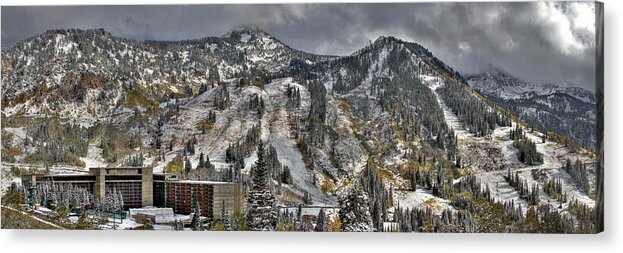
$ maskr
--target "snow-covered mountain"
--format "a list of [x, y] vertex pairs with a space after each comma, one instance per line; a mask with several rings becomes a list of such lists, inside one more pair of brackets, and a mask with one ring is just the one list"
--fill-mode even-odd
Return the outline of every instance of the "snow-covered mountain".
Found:
[[12, 84], [2, 86], [4, 112], [8, 115], [36, 115], [52, 112], [64, 114], [75, 109], [66, 107], [68, 103], [78, 102], [85, 105], [80, 110], [94, 112], [95, 116], [101, 116], [111, 112], [120, 103], [125, 91], [135, 90], [150, 100], [161, 101], [177, 94], [183, 94], [192, 89], [197, 90], [201, 84], [208, 84], [245, 75], [254, 75], [275, 73], [288, 67], [291, 63], [302, 62], [308, 64], [330, 59], [333, 57], [309, 54], [289, 47], [265, 32], [255, 28], [242, 27], [234, 29], [220, 37], [210, 37], [194, 40], [165, 42], [159, 41], [149, 41], [141, 42], [115, 37], [102, 29], [84, 30], [54, 30], [23, 40], [11, 48], [2, 50], [3, 63], [2, 70], [2, 78], [4, 83]]
[[503, 70], [490, 65], [485, 71], [479, 74], [468, 76], [467, 80], [470, 85], [481, 94], [503, 106], [526, 121], [546, 131], [551, 131], [568, 136], [590, 147], [595, 145], [595, 97], [593, 92], [579, 87], [570, 87], [548, 83], [543, 84], [526, 82], [515, 77]]
[[[382, 230], [385, 221], [401, 219], [401, 210], [424, 210], [419, 215], [464, 215], [468, 196], [504, 207], [507, 218], [519, 219], [531, 204], [540, 201], [560, 213], [572, 215], [571, 202], [544, 193], [528, 194], [507, 181], [507, 172], [517, 173], [531, 185], [545, 185], [550, 180], [562, 180], [567, 193], [582, 205], [593, 206], [590, 183], [576, 183], [576, 178], [562, 169], [568, 159], [586, 165], [591, 178], [592, 167], [590, 150], [566, 145], [537, 132], [526, 132], [522, 140], [533, 142], [533, 153], [540, 154], [541, 164], [527, 164], [519, 159], [525, 155], [512, 136], [517, 126], [512, 117], [483, 100], [467, 86], [463, 77], [421, 45], [391, 37], [380, 37], [373, 43], [347, 56], [340, 57], [316, 55], [293, 49], [262, 30], [247, 27], [234, 29], [222, 36], [175, 42], [147, 41], [142, 42], [115, 37], [103, 30], [54, 30], [25, 40], [2, 52], [2, 162], [8, 166], [51, 167], [51, 171], [97, 166], [144, 165], [190, 178], [218, 180], [239, 180], [245, 189], [249, 189], [251, 168], [258, 158], [256, 149], [260, 141], [266, 144], [266, 155], [271, 171], [271, 186], [279, 205], [294, 207], [300, 204], [335, 207], [341, 204], [338, 199], [367, 201], [375, 222], [357, 228]], [[559, 87], [541, 89], [501, 74], [490, 74], [489, 90], [514, 101], [528, 100], [536, 115], [553, 115], [556, 110], [579, 113], [592, 101], [579, 90], [574, 93]], [[443, 229], [474, 230], [469, 224], [445, 226]], [[211, 166], [198, 166], [206, 159]]]
[[471, 75], [467, 77], [470, 85], [482, 94], [488, 95], [503, 99], [528, 99], [536, 96], [551, 95], [558, 93], [569, 95], [581, 101], [588, 103], [595, 103], [594, 93], [579, 87], [571, 87], [548, 83], [532, 83], [521, 80], [513, 76], [506, 71], [489, 64], [485, 71], [475, 75]]

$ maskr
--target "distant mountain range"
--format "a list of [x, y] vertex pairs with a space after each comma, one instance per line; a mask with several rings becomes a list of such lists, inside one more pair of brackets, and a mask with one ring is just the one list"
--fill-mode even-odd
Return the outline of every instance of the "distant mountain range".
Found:
[[518, 79], [502, 69], [489, 65], [485, 71], [479, 74], [467, 76], [468, 83], [481, 94], [501, 105], [529, 123], [543, 130], [556, 132], [574, 139], [589, 147], [595, 147], [595, 122], [596, 109], [594, 92], [578, 87], [570, 87], [547, 83], [531, 83]]

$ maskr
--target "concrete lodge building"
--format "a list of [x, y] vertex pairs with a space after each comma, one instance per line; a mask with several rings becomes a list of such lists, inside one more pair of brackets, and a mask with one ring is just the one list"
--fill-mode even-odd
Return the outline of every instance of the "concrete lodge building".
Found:
[[107, 192], [118, 191], [122, 193], [125, 209], [149, 206], [164, 207], [171, 207], [176, 213], [185, 214], [191, 214], [193, 206], [198, 205], [201, 209], [201, 215], [214, 219], [220, 219], [220, 214], [223, 208], [230, 214], [240, 212], [240, 183], [180, 180], [176, 175], [160, 173], [154, 174], [152, 167], [117, 167], [115, 168], [90, 168], [88, 174], [73, 174], [51, 175], [37, 174], [22, 176], [22, 184], [26, 187], [32, 187], [42, 183], [65, 184], [70, 184], [77, 187], [83, 187], [93, 194], [94, 198], [101, 201]]

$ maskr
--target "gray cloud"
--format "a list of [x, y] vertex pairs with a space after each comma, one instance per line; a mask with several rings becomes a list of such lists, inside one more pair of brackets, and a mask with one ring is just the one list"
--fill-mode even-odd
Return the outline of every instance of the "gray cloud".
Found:
[[405, 40], [417, 42], [430, 49], [436, 56], [463, 73], [474, 73], [480, 71], [489, 64], [496, 65], [521, 78], [530, 81], [563, 83], [593, 89], [595, 75], [594, 52], [594, 5], [590, 2], [572, 2], [558, 3], [548, 2], [516, 3], [427, 3], [371, 4], [215, 5], [125, 6], [52, 6], [2, 7], [2, 47], [10, 46], [18, 41], [50, 29], [65, 28], [104, 28], [117, 36], [135, 39], [174, 40], [199, 38], [209, 36], [219, 36], [234, 27], [242, 25], [254, 25], [262, 28], [290, 46], [306, 51], [324, 54], [345, 55], [353, 52], [382, 35], [391, 35]]

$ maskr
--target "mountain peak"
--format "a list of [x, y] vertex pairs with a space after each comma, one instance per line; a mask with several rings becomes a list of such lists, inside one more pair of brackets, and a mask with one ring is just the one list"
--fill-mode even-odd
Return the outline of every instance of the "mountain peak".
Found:
[[239, 26], [235, 27], [230, 30], [224, 35], [221, 37], [235, 37], [240, 36], [244, 34], [253, 35], [257, 35], [272, 36], [262, 29], [260, 27], [251, 25], [246, 25], [244, 26]]
[[260, 28], [255, 26], [240, 26], [232, 29], [222, 36], [221, 38], [231, 43], [238, 44], [243, 44], [247, 45], [252, 44], [260, 44], [271, 43], [284, 44], [279, 41], [276, 38]]
[[393, 36], [380, 36], [371, 44], [374, 45], [390, 45], [403, 43], [405, 42]]
[[494, 75], [510, 77], [515, 77], [513, 76], [505, 70], [499, 67], [494, 65], [491, 63], [489, 63], [484, 70], [483, 73], [486, 73]]
[[476, 78], [485, 79], [490, 79], [495, 80], [496, 83], [503, 83], [507, 86], [524, 86], [529, 83], [519, 79], [504, 69], [489, 63], [486, 67], [481, 73], [473, 75], [472, 79]]
[[43, 33], [45, 35], [51, 35], [62, 34], [64, 35], [73, 33], [74, 34], [95, 34], [106, 35], [110, 35], [110, 32], [107, 31], [103, 28], [80, 29], [77, 28], [71, 28], [67, 29], [54, 29], [48, 30]]
[[566, 94], [588, 103], [594, 103], [594, 95], [589, 91], [582, 88], [556, 84], [550, 82], [538, 83], [534, 83], [523, 80], [516, 77], [504, 70], [496, 66], [489, 64], [481, 73], [474, 75], [468, 76], [468, 83], [475, 89], [486, 95], [504, 99], [520, 99], [531, 98], [534, 96], [552, 95], [557, 93]]
[[392, 36], [379, 36], [374, 42], [374, 44], [382, 43], [386, 43], [390, 42], [395, 41], [398, 39]]

